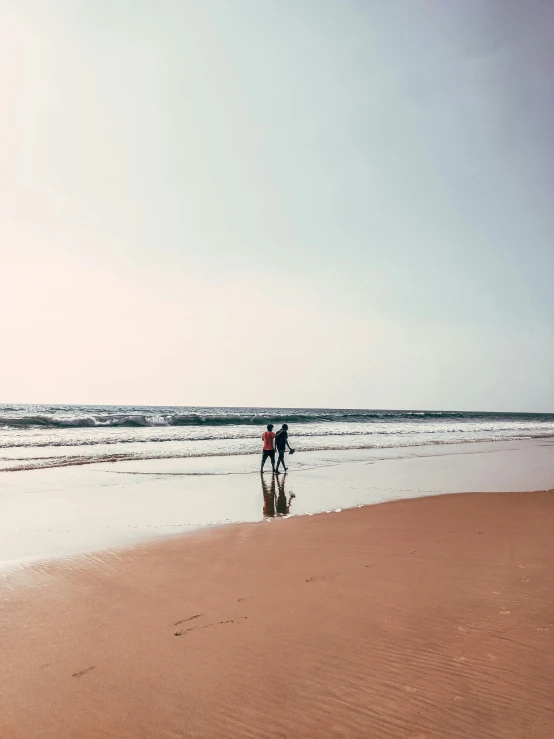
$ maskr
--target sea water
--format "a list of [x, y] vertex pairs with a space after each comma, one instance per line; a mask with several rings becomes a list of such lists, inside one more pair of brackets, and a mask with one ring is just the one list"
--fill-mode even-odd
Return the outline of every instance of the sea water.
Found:
[[30, 405], [0, 405], [0, 471], [13, 472], [33, 469], [135, 460], [219, 457], [259, 454], [262, 434], [267, 423], [288, 423], [291, 445], [302, 451], [377, 449], [549, 437], [554, 436], [554, 414], [520, 413], [496, 413], [457, 411], [272, 408], [181, 407]]

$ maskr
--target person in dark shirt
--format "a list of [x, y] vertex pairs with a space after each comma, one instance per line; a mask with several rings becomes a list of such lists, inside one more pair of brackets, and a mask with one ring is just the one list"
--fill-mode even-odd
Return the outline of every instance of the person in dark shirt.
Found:
[[278, 454], [278, 459], [275, 471], [279, 475], [279, 467], [282, 462], [284, 472], [288, 471], [285, 465], [284, 456], [287, 446], [290, 452], [293, 452], [288, 442], [288, 426], [285, 422], [275, 436], [275, 443]]

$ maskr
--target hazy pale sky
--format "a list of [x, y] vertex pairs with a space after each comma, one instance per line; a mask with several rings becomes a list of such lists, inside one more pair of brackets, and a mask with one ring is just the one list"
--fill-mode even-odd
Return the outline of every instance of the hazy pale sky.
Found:
[[0, 0], [0, 245], [2, 260], [0, 402], [43, 402], [306, 406], [554, 411], [554, 3], [535, 0]]

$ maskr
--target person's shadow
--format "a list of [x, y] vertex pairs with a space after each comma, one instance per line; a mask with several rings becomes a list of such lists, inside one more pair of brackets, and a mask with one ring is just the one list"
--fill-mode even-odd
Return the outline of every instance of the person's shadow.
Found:
[[279, 477], [272, 474], [269, 484], [262, 474], [261, 476], [263, 500], [263, 512], [264, 518], [269, 518], [277, 516], [285, 516], [289, 514], [291, 502], [295, 495], [293, 492], [287, 497], [285, 488], [286, 474]]

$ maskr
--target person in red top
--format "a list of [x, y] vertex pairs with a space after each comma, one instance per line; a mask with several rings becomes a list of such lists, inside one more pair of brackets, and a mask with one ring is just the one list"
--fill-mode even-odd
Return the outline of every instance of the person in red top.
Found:
[[275, 448], [274, 443], [275, 435], [272, 430], [274, 426], [271, 424], [267, 424], [267, 431], [262, 434], [263, 445], [263, 449], [261, 467], [261, 473], [263, 473], [265, 463], [268, 456], [271, 460], [273, 472], [275, 474]]

